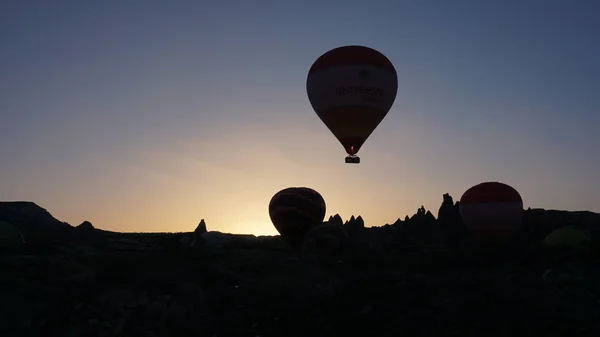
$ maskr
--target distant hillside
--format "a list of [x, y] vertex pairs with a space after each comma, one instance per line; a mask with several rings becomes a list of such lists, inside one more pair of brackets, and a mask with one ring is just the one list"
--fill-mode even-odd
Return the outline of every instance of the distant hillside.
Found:
[[38, 231], [53, 231], [66, 229], [72, 227], [67, 223], [59, 220], [55, 218], [45, 209], [32, 202], [18, 201], [14, 202], [0, 202], [0, 221], [10, 223], [23, 232]]
[[539, 208], [533, 209], [524, 210], [524, 223], [527, 225], [531, 232], [537, 233], [536, 237], [541, 237], [562, 226], [577, 226], [586, 229], [591, 233], [593, 237], [600, 237], [600, 214], [588, 211], [576, 211], [554, 210], [548, 210]]
[[[399, 218], [394, 224], [372, 224], [366, 225], [360, 215], [344, 222], [338, 214], [329, 218], [330, 222], [336, 223], [345, 228], [350, 232], [364, 233], [365, 229], [371, 228], [375, 230], [380, 229], [389, 232], [393, 228], [397, 229], [402, 228], [403, 235], [407, 234], [407, 230], [418, 224], [419, 231], [431, 232], [431, 228], [425, 224], [437, 223], [443, 227], [447, 227], [446, 221], [452, 222], [454, 217], [459, 217], [458, 212], [459, 202], [454, 202], [450, 195], [444, 194], [442, 204], [439, 209], [437, 218], [422, 206], [412, 217], [406, 216], [403, 221]], [[530, 209], [524, 210], [524, 222], [528, 230], [535, 233], [535, 237], [543, 237], [556, 228], [566, 225], [577, 225], [588, 230], [596, 237], [600, 237], [600, 214], [587, 211], [575, 211], [549, 210], [538, 208]], [[24, 233], [68, 230], [74, 227], [53, 217], [47, 210], [32, 202], [21, 201], [13, 202], [0, 202], [0, 222], [5, 222], [13, 225]], [[168, 233], [121, 233], [94, 229], [92, 225], [92, 230], [98, 233], [102, 232], [107, 235], [126, 235], [130, 237], [146, 237], [150, 235], [162, 236]]]

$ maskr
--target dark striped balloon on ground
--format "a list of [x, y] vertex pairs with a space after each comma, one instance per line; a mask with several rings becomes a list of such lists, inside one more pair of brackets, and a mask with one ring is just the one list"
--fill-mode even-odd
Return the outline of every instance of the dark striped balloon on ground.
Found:
[[269, 204], [269, 213], [272, 223], [281, 235], [284, 240], [294, 249], [300, 249], [304, 238], [310, 229], [322, 222], [325, 216], [326, 210], [325, 202], [322, 196], [316, 191], [310, 188], [304, 187], [290, 187], [280, 191], [273, 196]]
[[343, 251], [343, 250], [348, 243], [349, 235], [341, 226], [329, 223], [322, 223], [312, 228], [307, 234], [303, 242], [302, 249], [303, 253], [323, 255], [327, 256], [334, 255]]
[[338, 140], [350, 156], [355, 156], [370, 135], [385, 117], [391, 108], [396, 98], [398, 86], [397, 72], [390, 60], [384, 55], [378, 51], [364, 46], [351, 45], [336, 48], [329, 51], [320, 56], [313, 64], [308, 72], [306, 88], [309, 100], [314, 110], [318, 116]]

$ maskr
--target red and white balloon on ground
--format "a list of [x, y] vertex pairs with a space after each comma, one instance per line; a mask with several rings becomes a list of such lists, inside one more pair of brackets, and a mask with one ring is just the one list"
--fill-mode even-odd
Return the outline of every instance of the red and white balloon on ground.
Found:
[[475, 237], [488, 238], [497, 238], [510, 237], [522, 229], [523, 219], [523, 203], [522, 198], [518, 191], [509, 185], [498, 182], [484, 182], [468, 189], [462, 196], [460, 202], [460, 213], [465, 225]]

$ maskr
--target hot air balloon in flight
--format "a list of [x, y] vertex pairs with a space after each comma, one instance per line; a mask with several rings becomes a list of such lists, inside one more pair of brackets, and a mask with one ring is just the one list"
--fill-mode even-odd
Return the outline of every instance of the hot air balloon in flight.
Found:
[[306, 187], [290, 187], [280, 191], [273, 196], [269, 204], [269, 213], [272, 223], [281, 235], [283, 239], [294, 249], [300, 249], [305, 236], [313, 227], [321, 224], [325, 216], [326, 210], [325, 202], [322, 196], [314, 190]]
[[460, 202], [460, 213], [465, 225], [472, 233], [475, 237], [492, 239], [513, 237], [516, 233], [522, 229], [523, 203], [521, 196], [514, 188], [506, 184], [498, 182], [484, 182], [468, 189], [462, 196]]
[[397, 72], [390, 60], [379, 51], [363, 46], [352, 45], [335, 48], [321, 55], [312, 65], [307, 76], [307, 92], [309, 100], [315, 112], [327, 127], [339, 141], [347, 152], [346, 163], [360, 163], [360, 158], [356, 155], [363, 144], [388, 113], [394, 102], [397, 94], [398, 84]]

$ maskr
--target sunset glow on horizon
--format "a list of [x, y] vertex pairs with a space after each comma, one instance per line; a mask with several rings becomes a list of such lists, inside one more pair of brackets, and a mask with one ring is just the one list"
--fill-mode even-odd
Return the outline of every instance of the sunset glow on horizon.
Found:
[[[116, 1], [54, 4], [13, 1], [0, 5], [0, 159], [0, 201], [33, 201], [59, 219], [77, 225], [86, 219], [99, 229], [126, 232], [173, 232], [194, 230], [200, 219], [205, 219], [208, 230], [259, 235], [277, 235], [268, 215], [268, 202], [277, 191], [290, 186], [307, 186], [321, 193], [327, 204], [326, 218], [339, 212], [344, 220], [361, 214], [367, 226], [380, 226], [414, 214], [422, 204], [436, 216], [445, 192], [457, 201], [468, 188], [484, 181], [500, 181], [515, 187], [523, 197], [524, 207], [600, 211], [600, 156], [597, 149], [600, 142], [600, 49], [596, 34], [600, 29], [600, 4], [504, 1], [501, 7], [462, 1], [414, 1], [382, 2], [374, 7], [358, 1], [341, 8], [333, 2], [260, 2], [260, 6], [240, 1], [198, 2]], [[390, 59], [398, 71], [398, 95], [391, 111], [360, 149], [360, 165], [344, 164], [345, 150], [314, 113], [306, 95], [306, 78], [309, 67], [325, 51], [348, 43], [374, 47]]]

